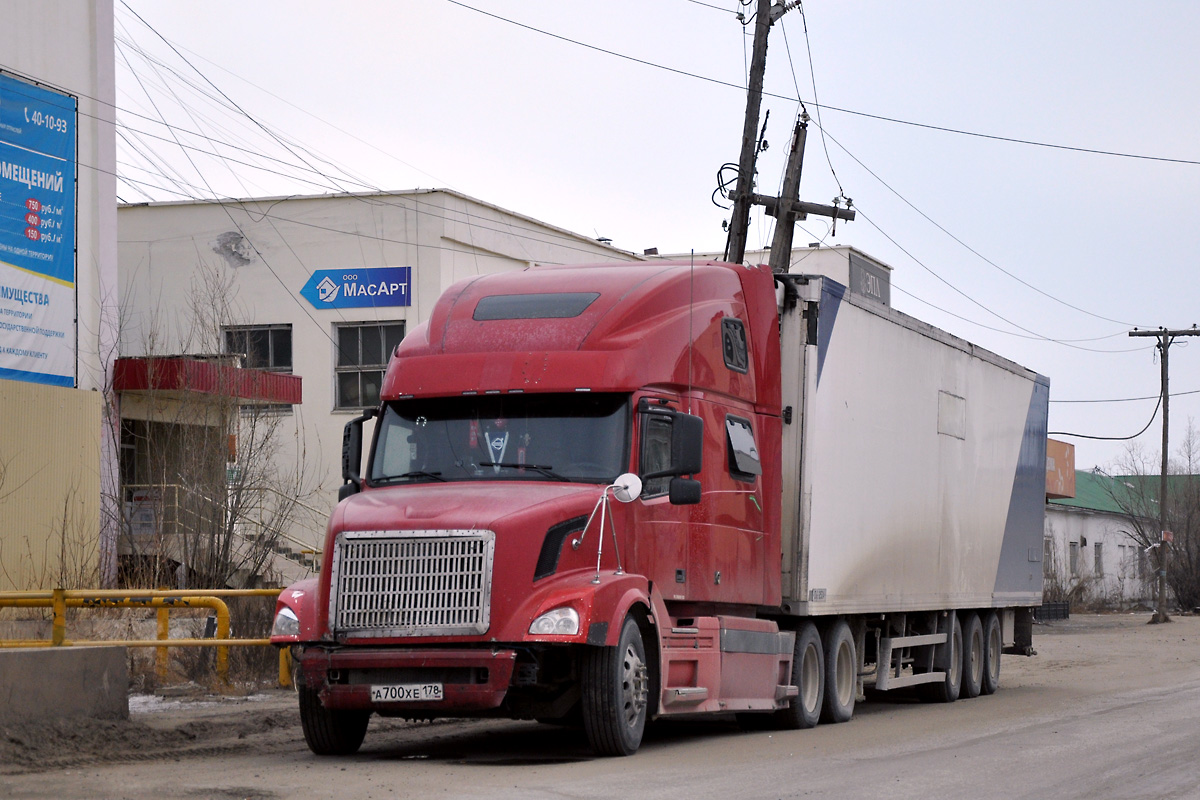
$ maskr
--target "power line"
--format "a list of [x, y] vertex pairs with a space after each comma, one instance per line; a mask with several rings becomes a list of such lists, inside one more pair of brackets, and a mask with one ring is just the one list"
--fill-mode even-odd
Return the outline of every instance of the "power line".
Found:
[[739, 12], [724, 8], [704, 2], [701, 0], [685, 0], [688, 2], [722, 12], [728, 14], [737, 15]]
[[[1200, 166], [1200, 160], [1147, 155], [1078, 146], [1073, 146], [1000, 135], [990, 134], [890, 117], [819, 103], [814, 100], [809, 103], [817, 108], [886, 122], [959, 135], [1009, 143], [1097, 155], [1158, 162]], [[731, 82], [709, 77], [624, 54], [554, 33], [489, 12], [456, 0], [444, 0], [451, 4], [520, 28], [581, 47], [664, 71], [713, 84], [744, 91], [745, 87]], [[786, 96], [765, 91], [762, 95], [791, 102], [798, 102], [799, 98]]]
[[[1109, 353], [1128, 352], [1132, 350], [1103, 350], [1085, 347], [1071, 342], [1046, 336], [1023, 326], [1008, 319], [967, 294], [919, 259], [905, 248], [868, 216], [863, 211], [861, 206], [857, 206], [858, 214], [890, 242], [919, 266], [950, 289], [981, 309], [1005, 323], [1030, 335], [1030, 338], [1051, 342], [1075, 349], [1101, 353]], [[1010, 335], [1018, 335], [1007, 331], [998, 331]], [[1133, 348], [1138, 351], [1143, 348]]]
[[1159, 401], [1154, 410], [1150, 419], [1144, 427], [1137, 433], [1131, 436], [1115, 437], [1098, 436], [1058, 431], [1047, 432], [1047, 436], [1063, 436], [1093, 440], [1104, 441], [1126, 441], [1134, 439], [1146, 432], [1154, 421], [1162, 404], [1162, 396], [1160, 395], [1158, 399]]
[[[1130, 402], [1152, 400], [1161, 400], [1161, 393], [1153, 396], [1149, 396], [1126, 398], [1093, 399], [1060, 400], [1052, 399], [1048, 402], [1054, 403], [1071, 404], [1094, 404]], [[1196, 394], [1200, 394], [1200, 389], [1180, 392], [1171, 392], [1169, 397], [1178, 397]]]
[[[816, 121], [821, 137], [824, 154], [832, 176], [838, 187], [839, 195], [845, 197], [844, 191], [831, 160], [826, 140], [826, 135], [821, 118], [819, 100], [816, 85], [811, 43], [807, 26], [807, 17], [802, 2], [798, 2], [805, 38], [805, 42], [816, 114]], [[786, 24], [781, 24], [784, 36], [785, 45], [790, 63], [791, 53], [786, 33]], [[801, 94], [798, 85], [797, 94]], [[793, 78], [795, 76], [793, 67]]]
[[988, 258], [951, 232], [919, 208], [848, 150], [837, 138], [829, 134], [828, 138], [876, 180], [910, 208], [935, 227], [961, 246], [983, 261], [1024, 286], [1064, 306], [1083, 314], [1104, 321], [1129, 327], [1138, 327], [1132, 324], [1100, 315], [1077, 306], [1048, 293], [1021, 278]]
[[[926, 306], [946, 315], [983, 329], [1017, 338], [1038, 341], [1051, 341], [1057, 343], [1067, 343], [1100, 341], [1125, 336], [1124, 331], [1097, 337], [1092, 337], [1076, 339], [1048, 340], [1040, 335], [1031, 335], [1016, 333], [1012, 331], [985, 324], [965, 316], [956, 313], [929, 301], [893, 283], [891, 288]], [[1129, 352], [1136, 352], [1146, 348], [1131, 348], [1116, 350], [1095, 350], [1094, 352], [1115, 354]]]

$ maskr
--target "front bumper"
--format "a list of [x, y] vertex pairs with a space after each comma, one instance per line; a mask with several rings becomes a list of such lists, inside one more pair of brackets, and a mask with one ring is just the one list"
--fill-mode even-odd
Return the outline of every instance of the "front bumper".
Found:
[[[297, 656], [300, 677], [310, 689], [317, 690], [325, 707], [332, 709], [369, 709], [385, 714], [408, 716], [471, 715], [496, 709], [502, 704], [509, 689], [517, 653], [511, 649], [361, 648], [338, 648], [308, 647], [300, 650]], [[443, 685], [443, 699], [438, 701], [372, 702], [370, 694], [371, 685], [438, 682]]]

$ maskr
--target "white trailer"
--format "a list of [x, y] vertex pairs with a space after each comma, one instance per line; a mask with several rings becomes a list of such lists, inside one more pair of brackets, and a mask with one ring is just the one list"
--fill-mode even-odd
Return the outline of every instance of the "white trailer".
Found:
[[998, 679], [1000, 651], [1031, 654], [1032, 611], [1042, 600], [1042, 547], [1049, 382], [1047, 378], [855, 292], [824, 276], [778, 275], [782, 351], [783, 461], [783, 613], [797, 617], [846, 621], [856, 642], [857, 694], [869, 683], [880, 690], [925, 683], [935, 699], [954, 700], [962, 684], [966, 695], [992, 692]]

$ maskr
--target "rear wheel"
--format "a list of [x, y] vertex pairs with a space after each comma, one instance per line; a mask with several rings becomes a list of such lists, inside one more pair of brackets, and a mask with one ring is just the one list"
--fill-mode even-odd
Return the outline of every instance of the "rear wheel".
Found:
[[370, 711], [328, 709], [322, 704], [318, 692], [301, 683], [298, 687], [300, 714], [304, 736], [311, 751], [318, 755], [349, 755], [357, 752], [363, 741], [370, 717]]
[[793, 654], [791, 681], [799, 690], [798, 695], [790, 699], [787, 707], [776, 712], [774, 716], [777, 727], [784, 729], [805, 729], [813, 727], [819, 723], [824, 697], [825, 659], [821, 640], [815, 625], [811, 622], [806, 622], [797, 630]]
[[921, 698], [929, 702], [947, 703], [956, 701], [960, 694], [962, 679], [962, 656], [963, 644], [962, 629], [956, 612], [949, 611], [944, 625], [948, 640], [936, 648], [932, 669], [945, 673], [942, 681], [921, 686]]
[[827, 630], [825, 639], [824, 694], [820, 721], [838, 723], [848, 721], [852, 716], [857, 693], [857, 661], [855, 643], [851, 630], [845, 620], [839, 619]]
[[649, 673], [642, 634], [634, 617], [626, 617], [617, 647], [588, 648], [582, 660], [582, 707], [585, 732], [594, 751], [601, 756], [631, 756], [640, 745], [648, 713]]
[[984, 670], [985, 650], [984, 635], [978, 614], [971, 612], [964, 617], [962, 624], [963, 632], [963, 668], [961, 696], [967, 698], [977, 697], [981, 691]]
[[987, 614], [983, 622], [984, 656], [984, 665], [981, 689], [982, 694], [987, 695], [993, 694], [999, 686], [1002, 649], [1003, 645], [1001, 627], [997, 613], [993, 611]]

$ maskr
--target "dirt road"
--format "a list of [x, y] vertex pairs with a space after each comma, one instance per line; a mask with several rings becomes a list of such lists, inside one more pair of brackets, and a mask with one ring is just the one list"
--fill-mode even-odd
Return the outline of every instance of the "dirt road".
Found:
[[441, 722], [417, 725], [375, 718], [359, 755], [343, 759], [316, 758], [304, 747], [293, 695], [281, 691], [234, 700], [168, 701], [134, 698], [130, 722], [45, 725], [0, 729], [0, 798], [387, 798], [391, 797], [672, 798], [888, 797], [893, 798], [1200, 798], [1200, 617], [1179, 617], [1170, 625], [1148, 626], [1145, 616], [1078, 616], [1035, 629], [1036, 658], [1003, 657], [1001, 689], [996, 695], [937, 707], [901, 698], [868, 698], [850, 723], [797, 732], [743, 733], [730, 721], [654, 725], [638, 755], [627, 759], [594, 759], [580, 732], [526, 722]]

